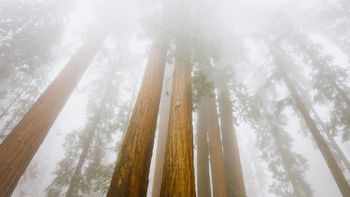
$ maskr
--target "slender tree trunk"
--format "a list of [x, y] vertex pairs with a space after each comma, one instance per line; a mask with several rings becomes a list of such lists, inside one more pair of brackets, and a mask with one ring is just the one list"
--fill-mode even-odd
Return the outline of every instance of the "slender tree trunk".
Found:
[[[276, 61], [276, 64], [275, 64], [287, 86], [293, 98], [298, 109], [302, 115], [312, 135], [322, 154], [327, 164], [329, 169], [335, 180], [343, 196], [350, 196], [350, 187], [345, 177], [337, 163], [331, 151], [326, 142], [323, 138], [314, 121], [308, 112], [307, 108], [302, 101], [295, 87], [287, 74], [284, 70], [281, 64], [280, 66], [281, 61]], [[278, 60], [275, 54], [277, 50], [273, 50], [273, 55], [275, 60]]]
[[233, 197], [243, 197], [247, 196], [245, 188], [241, 162], [239, 153], [239, 149], [237, 141], [236, 134], [234, 126], [233, 108], [232, 103], [229, 96], [227, 84], [223, 81], [220, 80], [217, 86], [218, 93], [220, 122], [223, 147], [224, 156], [225, 162], [225, 167], [227, 183], [228, 191], [228, 196]]
[[95, 135], [95, 131], [99, 121], [99, 116], [101, 109], [96, 117], [96, 118], [92, 124], [92, 128], [89, 128], [86, 141], [84, 142], [83, 149], [79, 157], [78, 163], [70, 180], [70, 183], [67, 191], [65, 195], [67, 197], [73, 197], [78, 196], [78, 190], [80, 183], [81, 175], [81, 171], [84, 164], [87, 158], [90, 147], [92, 142]]
[[166, 60], [166, 46], [164, 41], [156, 40], [153, 44], [150, 53], [143, 80], [128, 128], [122, 145], [109, 189], [107, 195], [108, 197], [115, 196], [119, 197], [130, 196], [147, 196], [148, 176], [153, 146], [158, 113], [163, 80]]
[[227, 196], [227, 190], [225, 170], [224, 157], [222, 147], [220, 132], [218, 116], [215, 97], [208, 97], [204, 99], [206, 110], [206, 118], [208, 137], [208, 145], [209, 149], [212, 178], [213, 192], [214, 197], [223, 197]]
[[43, 141], [56, 118], [74, 89], [96, 54], [106, 35], [105, 33], [93, 37], [85, 43], [71, 59], [61, 72], [34, 104], [29, 111], [17, 125], [11, 133], [7, 137], [0, 146], [0, 187], [1, 195], [5, 196], [9, 196], [16, 186], [18, 181], [37, 150]]
[[176, 59], [174, 71], [172, 95], [171, 102], [168, 135], [166, 147], [166, 151], [161, 188], [161, 197], [178, 196], [182, 196], [191, 197], [195, 196], [195, 182], [194, 175], [193, 152], [192, 114], [192, 105], [191, 62], [191, 45], [189, 39], [181, 38], [177, 40]]
[[321, 129], [326, 135], [329, 143], [328, 143], [332, 150], [336, 152], [336, 155], [340, 158], [337, 160], [340, 160], [344, 165], [348, 171], [349, 173], [350, 171], [350, 163], [336, 141], [335, 140], [331, 133], [324, 124], [324, 123], [316, 111], [313, 107], [309, 97], [306, 93], [305, 95], [305, 90], [301, 90], [303, 89], [296, 83], [294, 83], [296, 87], [299, 91], [301, 95], [301, 99], [304, 101], [305, 105], [310, 112], [312, 112], [313, 115], [317, 123], [320, 124], [321, 128]]
[[210, 197], [211, 195], [211, 185], [210, 183], [209, 164], [208, 141], [207, 136], [206, 115], [205, 104], [202, 99], [200, 102], [198, 109], [197, 116], [197, 171], [197, 175], [198, 179], [197, 180], [198, 196], [203, 197]]
[[109, 97], [112, 90], [112, 83], [114, 75], [116, 72], [117, 68], [116, 66], [112, 66], [107, 75], [109, 75], [104, 83], [103, 92], [103, 96], [102, 100], [101, 100], [98, 108], [93, 117], [92, 122], [88, 122], [88, 124], [85, 130], [87, 136], [83, 143], [83, 148], [78, 161], [77, 165], [71, 178], [69, 186], [65, 196], [68, 197], [74, 197], [79, 196], [78, 190], [80, 185], [81, 175], [82, 168], [89, 154], [89, 151], [96, 135], [97, 130], [96, 130], [98, 125], [101, 120], [101, 116], [103, 112], [104, 105]]
[[[171, 99], [171, 90], [172, 82], [173, 81], [169, 80], [169, 85], [167, 82], [166, 84], [166, 88], [163, 94], [162, 100], [160, 105], [159, 124], [159, 131], [157, 142], [157, 149], [155, 157], [155, 167], [154, 169], [155, 171], [153, 179], [153, 183], [152, 196], [155, 197], [159, 197], [160, 195], [161, 184], [162, 178], [163, 168], [165, 153], [167, 134], [168, 125], [169, 121], [170, 103]], [[169, 79], [173, 78], [169, 75], [171, 74], [166, 74], [166, 76], [170, 76]], [[168, 71], [165, 72], [168, 73]], [[165, 69], [168, 70], [170, 69]]]
[[303, 196], [300, 191], [300, 189], [297, 182], [298, 182], [295, 178], [292, 168], [293, 167], [289, 164], [288, 159], [283, 150], [284, 150], [284, 148], [281, 143], [278, 134], [277, 129], [271, 122], [271, 120], [268, 120], [270, 129], [273, 137], [274, 139], [274, 143], [276, 147], [277, 152], [280, 156], [282, 161], [283, 168], [284, 168], [287, 174], [287, 176], [293, 188], [293, 192], [295, 196], [296, 197], [301, 197]]

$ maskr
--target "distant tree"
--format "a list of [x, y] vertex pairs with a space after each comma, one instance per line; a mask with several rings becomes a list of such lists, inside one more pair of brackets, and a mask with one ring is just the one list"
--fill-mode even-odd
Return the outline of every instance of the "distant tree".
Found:
[[[306, 35], [297, 32], [292, 35], [291, 42], [295, 43], [293, 46], [297, 49], [311, 66], [313, 70], [312, 75], [313, 73], [312, 79], [313, 87], [317, 90], [317, 94], [314, 96], [314, 100], [318, 102], [322, 102], [329, 101], [334, 103], [331, 113], [332, 113], [332, 117], [330, 125], [333, 131], [341, 132], [344, 141], [349, 139], [350, 135], [350, 127], [347, 125], [350, 125], [350, 99], [346, 92], [346, 88], [347, 70], [341, 69], [337, 66], [334, 65], [332, 57], [323, 55], [321, 50], [321, 46], [311, 40], [306, 36]], [[336, 133], [332, 134], [336, 136]]]
[[[246, 191], [245, 187], [241, 161], [239, 151], [238, 143], [235, 128], [235, 119], [233, 115], [233, 105], [232, 101], [230, 97], [230, 89], [229, 84], [231, 76], [230, 72], [223, 73], [223, 70], [219, 71], [217, 76], [216, 85], [219, 108], [220, 127], [221, 131], [223, 147], [225, 163], [225, 169], [227, 182], [228, 192], [229, 196], [236, 196], [238, 197], [242, 196], [246, 196]], [[224, 69], [230, 69], [225, 66]]]
[[210, 180], [209, 167], [210, 163], [209, 162], [208, 141], [208, 137], [206, 123], [206, 118], [204, 102], [200, 101], [197, 112], [197, 134], [196, 138], [197, 156], [197, 175], [198, 179], [197, 186], [197, 192], [198, 196], [209, 197], [211, 196], [211, 187]]
[[350, 195], [350, 187], [344, 175], [336, 161], [331, 151], [322, 136], [314, 121], [310, 115], [305, 105], [301, 99], [299, 94], [292, 81], [287, 74], [282, 65], [289, 64], [285, 62], [286, 57], [281, 54], [281, 49], [275, 44], [270, 43], [269, 47], [275, 63], [276, 67], [278, 71], [285, 83], [292, 96], [294, 101], [297, 108], [300, 112], [308, 127], [325, 160], [337, 184], [339, 189], [344, 196]]

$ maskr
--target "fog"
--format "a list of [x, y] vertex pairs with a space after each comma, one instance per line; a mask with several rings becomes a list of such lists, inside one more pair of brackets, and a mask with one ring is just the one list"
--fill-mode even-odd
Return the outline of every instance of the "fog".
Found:
[[0, 0], [0, 196], [27, 197], [50, 196], [174, 196], [214, 196], [253, 197], [288, 196], [323, 197], [350, 196], [350, 8], [349, 0], [221, 0], [217, 1], [199, 0], [27, 0]]

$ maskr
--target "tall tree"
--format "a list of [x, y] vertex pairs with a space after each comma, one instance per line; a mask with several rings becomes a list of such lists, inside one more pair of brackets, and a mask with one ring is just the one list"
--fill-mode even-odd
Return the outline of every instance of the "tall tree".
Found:
[[162, 181], [161, 192], [161, 196], [171, 196], [175, 194], [181, 196], [189, 196], [187, 197], [195, 196], [195, 182], [194, 175], [193, 152], [192, 114], [192, 97], [191, 72], [192, 68], [191, 61], [191, 41], [183, 35], [177, 38], [175, 66], [174, 70], [172, 94], [170, 112], [168, 134]]
[[215, 196], [227, 196], [227, 190], [225, 170], [224, 156], [223, 154], [221, 138], [219, 124], [219, 119], [217, 111], [217, 107], [216, 103], [215, 94], [211, 97], [205, 98], [206, 114], [206, 123], [208, 135], [208, 141], [210, 159], [212, 176], [213, 194]]
[[320, 129], [326, 136], [328, 140], [327, 142], [332, 150], [333, 154], [338, 162], [342, 163], [346, 169], [350, 172], [350, 163], [348, 159], [346, 157], [344, 153], [334, 138], [334, 136], [332, 133], [331, 128], [327, 127], [313, 106], [310, 98], [308, 94], [307, 96], [307, 91], [300, 86], [296, 81], [295, 83], [296, 89], [300, 92], [300, 96], [309, 111], [313, 116], [316, 122]]
[[148, 175], [152, 153], [154, 139], [161, 93], [166, 60], [167, 44], [165, 40], [161, 38], [154, 41], [150, 53], [143, 80], [131, 118], [127, 132], [125, 134], [112, 179], [107, 195], [108, 196], [146, 196], [148, 183]]
[[302, 101], [292, 81], [287, 74], [282, 65], [285, 63], [282, 58], [283, 57], [285, 58], [281, 53], [280, 49], [274, 45], [270, 45], [270, 51], [272, 55], [275, 62], [275, 65], [278, 71], [281, 75], [284, 81], [294, 100], [296, 106], [300, 112], [304, 119], [312, 135], [328, 166], [328, 167], [332, 174], [336, 182], [341, 193], [345, 196], [350, 196], [350, 187], [345, 177], [337, 163], [330, 149], [325, 141], [322, 136], [314, 121], [310, 115], [305, 105]]
[[[14, 0], [15, 1], [5, 1], [1, 3], [0, 8], [1, 17], [0, 22], [0, 80], [0, 102], [8, 103], [1, 108], [0, 122], [1, 120], [0, 141], [10, 132], [24, 115], [39, 96], [47, 84], [48, 74], [52, 67], [52, 61], [54, 58], [54, 49], [58, 48], [64, 29], [63, 23], [71, 4], [67, 2], [63, 3], [56, 0], [43, 2], [39, 1], [30, 2]], [[51, 62], [51, 65], [47, 64]]]
[[246, 196], [246, 193], [242, 168], [239, 151], [235, 128], [234, 128], [233, 105], [229, 94], [229, 90], [227, 76], [221, 72], [218, 77], [217, 82], [217, 91], [219, 107], [220, 128], [221, 130], [223, 148], [225, 163], [225, 169], [227, 182], [228, 192], [228, 196], [239, 197]]
[[3, 142], [0, 146], [0, 180], [1, 178], [0, 189], [4, 195], [10, 195], [27, 166], [37, 150], [45, 138], [50, 128], [72, 92], [93, 59], [103, 41], [106, 36], [105, 32], [100, 32], [91, 36], [71, 59], [64, 68], [31, 108], [7, 138]]
[[209, 163], [208, 140], [206, 121], [207, 119], [206, 117], [205, 104], [203, 100], [201, 100], [199, 106], [198, 105], [197, 118], [197, 134], [196, 138], [197, 146], [197, 175], [198, 179], [197, 184], [197, 188], [198, 196], [209, 197], [211, 196], [211, 187], [210, 180], [209, 167], [210, 163]]
[[[268, 165], [269, 170], [272, 172], [273, 182], [270, 187], [270, 191], [279, 196], [312, 196], [312, 190], [304, 178], [305, 172], [308, 168], [306, 159], [301, 155], [291, 150], [293, 140], [283, 127], [285, 126], [287, 120], [285, 116], [281, 113], [284, 109], [285, 105], [289, 103], [289, 97], [278, 100], [275, 97], [276, 87], [270, 82], [274, 79], [267, 78], [267, 82], [261, 87], [259, 87], [252, 100], [247, 97], [249, 106], [244, 107], [250, 110], [248, 119], [257, 132], [257, 145], [261, 152], [261, 157]], [[269, 94], [269, 98], [265, 96]]]

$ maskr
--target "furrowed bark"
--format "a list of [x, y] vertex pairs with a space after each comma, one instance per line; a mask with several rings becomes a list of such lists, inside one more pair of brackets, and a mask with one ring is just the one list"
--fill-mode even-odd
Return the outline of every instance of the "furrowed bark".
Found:
[[172, 95], [171, 102], [168, 135], [166, 147], [166, 151], [161, 188], [161, 197], [176, 196], [182, 196], [191, 197], [195, 196], [195, 182], [194, 175], [193, 152], [192, 114], [192, 105], [191, 64], [191, 45], [189, 39], [181, 38], [177, 40], [176, 59], [174, 71]]
[[0, 191], [2, 196], [10, 196], [16, 186], [18, 181], [25, 170], [27, 166], [45, 138], [49, 130], [63, 107], [96, 54], [107, 34], [103, 33], [91, 37], [78, 51], [71, 59], [64, 68], [34, 104], [28, 112], [7, 137], [0, 146]]
[[110, 186], [107, 195], [109, 197], [113, 196], [120, 197], [133, 196], [138, 197], [147, 195], [148, 177], [149, 170], [154, 140], [156, 126], [162, 88], [166, 58], [166, 50], [164, 40], [156, 40], [153, 44], [150, 52], [148, 61], [140, 90], [130, 121], [129, 126], [124, 138], [118, 158]]

